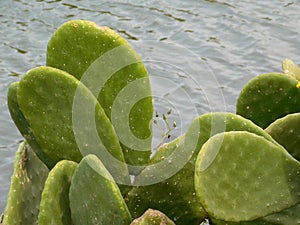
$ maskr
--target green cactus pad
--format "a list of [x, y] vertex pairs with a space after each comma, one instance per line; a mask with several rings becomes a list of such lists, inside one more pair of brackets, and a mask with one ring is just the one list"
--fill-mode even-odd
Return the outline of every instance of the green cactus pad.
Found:
[[158, 210], [148, 209], [141, 217], [134, 220], [130, 225], [175, 225], [175, 223], [169, 219], [166, 215], [159, 211]]
[[258, 135], [263, 137], [267, 140], [277, 145], [278, 145], [275, 140], [260, 127], [255, 124], [250, 120], [238, 115], [231, 113], [215, 112], [217, 113], [210, 113], [202, 115], [194, 120], [189, 127], [186, 133], [185, 148], [194, 149], [195, 151], [192, 158], [193, 162], [194, 163], [202, 146], [208, 139], [216, 134], [228, 131], [247, 131]]
[[9, 111], [12, 118], [15, 124], [24, 138], [25, 138], [27, 142], [30, 146], [31, 148], [36, 154], [47, 166], [50, 170], [54, 165], [55, 163], [47, 156], [36, 141], [31, 129], [23, 114], [20, 109], [17, 98], [17, 91], [19, 83], [20, 82], [15, 82], [10, 84], [7, 97]]
[[58, 162], [48, 175], [42, 195], [40, 206], [40, 212], [38, 217], [39, 225], [70, 225], [72, 224], [70, 208], [69, 203], [69, 190], [72, 176], [77, 166], [76, 162], [65, 160], [61, 160], [63, 161]]
[[268, 133], [280, 144], [294, 157], [299, 161], [300, 159], [300, 113], [293, 113], [295, 114], [290, 114], [282, 118], [278, 119], [267, 127], [265, 130]]
[[[49, 41], [47, 51], [47, 65], [53, 67], [63, 70], [73, 75], [85, 85], [95, 95], [106, 114], [112, 122], [122, 146], [126, 162], [131, 165], [136, 166], [147, 164], [150, 158], [152, 133], [150, 127], [153, 111], [151, 92], [150, 84], [148, 74], [140, 58], [126, 40], [114, 31], [105, 26], [101, 27], [92, 22], [83, 20], [74, 20], [65, 23], [58, 28]], [[140, 170], [132, 168], [133, 173], [136, 173]]]
[[300, 224], [300, 204], [296, 204], [298, 205], [293, 206], [278, 213], [275, 213], [267, 216], [263, 218], [263, 221], [265, 221], [271, 224], [289, 225], [293, 225]]
[[73, 132], [72, 121], [72, 108], [73, 100], [78, 83], [78, 81], [71, 76], [64, 72], [53, 68], [41, 66], [33, 69], [27, 72], [23, 77], [20, 82], [18, 90], [18, 101], [20, 108], [29, 124], [36, 139], [39, 144], [44, 150], [47, 155], [55, 162], [65, 159], [73, 160], [79, 162], [82, 156], [77, 146]]
[[300, 112], [300, 89], [296, 87], [298, 82], [296, 79], [286, 75], [277, 73], [271, 73], [269, 74], [263, 74], [256, 77], [249, 81], [245, 86], [241, 92], [238, 99], [237, 103], [236, 112], [240, 115], [251, 120], [262, 128], [266, 128], [266, 127], [277, 119], [282, 117], [288, 114], [293, 113]]
[[[55, 162], [65, 159], [79, 162], [83, 155], [91, 153], [96, 154], [105, 164], [112, 174], [121, 175], [120, 171], [124, 172], [120, 179], [128, 179], [127, 167], [124, 163], [124, 157], [115, 132], [109, 120], [103, 110], [94, 97], [85, 86], [80, 83], [76, 78], [61, 70], [49, 67], [42, 66], [31, 70], [25, 74], [20, 82], [18, 89], [18, 102], [23, 113], [31, 128], [38, 143], [49, 157]], [[72, 120], [75, 112], [79, 111], [83, 113], [81, 120]], [[93, 113], [93, 119], [84, 117], [87, 113]], [[77, 111], [73, 103], [75, 94], [78, 100], [76, 102]], [[117, 168], [111, 160], [115, 160], [119, 163]], [[79, 126], [75, 124], [79, 122], [83, 125]], [[91, 142], [95, 139], [101, 142]], [[85, 106], [83, 111], [81, 104]], [[88, 139], [92, 136], [93, 140]]]
[[19, 146], [14, 162], [14, 171], [11, 180], [11, 186], [9, 191], [7, 205], [5, 209], [4, 214], [3, 225], [37, 224], [38, 220], [39, 207], [42, 193], [47, 176], [49, 171], [45, 164], [43, 164], [31, 149], [28, 143], [22, 142]]
[[233, 131], [218, 134], [209, 139], [203, 146], [196, 161], [195, 178], [195, 186], [197, 195], [201, 203], [210, 216], [220, 220], [236, 222], [243, 221], [249, 221], [266, 216], [270, 214], [282, 211], [300, 202], [300, 163], [279, 146], [255, 134], [243, 131]]
[[264, 217], [251, 221], [232, 222], [217, 220], [213, 218], [210, 218], [210, 224], [215, 225], [295, 225], [300, 223], [300, 216], [299, 218], [300, 212], [300, 204], [291, 207], [277, 213], [271, 214], [265, 217]]
[[74, 173], [71, 183], [69, 198], [70, 198], [70, 205], [72, 218], [74, 225], [83, 225], [81, 224], [90, 225], [98, 224], [123, 225], [128, 225], [131, 221], [131, 217], [129, 212], [118, 187], [111, 176], [102, 163], [95, 155], [87, 155], [82, 159]]
[[288, 59], [284, 59], [282, 63], [282, 67], [283, 73], [296, 79], [299, 81], [300, 81], [300, 69], [297, 64], [292, 61], [293, 60]]
[[[220, 220], [218, 220], [214, 218], [210, 217], [209, 220], [209, 224], [212, 225], [276, 225], [273, 223], [267, 222], [263, 220], [259, 219], [251, 221], [245, 221], [235, 222], [231, 222]], [[278, 225], [280, 224], [275, 224]]]
[[[128, 207], [134, 218], [140, 217], [149, 207], [157, 209], [165, 214], [178, 225], [184, 224], [193, 225], [197, 225], [206, 217], [206, 213], [199, 203], [195, 195], [193, 179], [193, 167], [189, 163], [173, 176], [169, 178], [167, 177], [158, 183], [142, 186], [144, 178], [148, 176], [155, 178], [168, 176], [170, 163], [166, 163], [169, 165], [164, 166], [155, 174], [149, 174], [148, 167], [138, 175], [136, 177], [134, 181], [134, 185], [142, 185], [140, 186], [136, 186], [131, 189], [125, 198]], [[181, 149], [178, 150], [184, 139], [184, 135], [163, 146], [162, 145], [150, 162], [155, 166], [156, 163], [161, 163], [162, 161], [169, 160], [168, 157], [172, 158], [172, 154], [175, 150], [181, 153]]]
[[168, 144], [165, 144], [159, 149], [151, 160], [151, 164], [154, 165], [163, 161], [170, 162], [175, 161], [177, 156], [173, 155], [174, 150], [180, 154], [190, 153], [192, 155], [188, 162], [176, 171], [177, 173], [170, 177], [165, 179], [159, 183], [143, 186], [143, 179], [151, 176], [155, 177], [166, 176], [170, 170], [170, 166], [174, 167], [177, 166], [168, 163], [158, 171], [156, 175], [151, 174], [152, 170], [147, 168], [136, 177], [134, 184], [139, 186], [133, 188], [128, 194], [125, 199], [131, 212], [134, 217], [139, 217], [148, 208], [154, 208], [161, 211], [178, 224], [193, 224], [197, 225], [206, 217], [206, 213], [199, 202], [195, 195], [194, 184], [194, 180], [190, 177], [194, 177], [195, 163], [196, 158], [203, 144], [212, 136], [220, 132], [238, 130], [251, 132], [262, 136], [268, 140], [277, 143], [262, 129], [249, 120], [237, 115], [230, 113], [209, 113], [200, 116], [193, 121], [189, 127], [185, 135], [181, 136]]

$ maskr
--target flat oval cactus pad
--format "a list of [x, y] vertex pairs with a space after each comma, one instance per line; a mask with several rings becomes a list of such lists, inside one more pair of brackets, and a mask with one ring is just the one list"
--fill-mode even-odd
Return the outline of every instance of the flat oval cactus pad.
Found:
[[82, 160], [75, 171], [71, 182], [70, 193], [69, 195], [72, 219], [75, 225], [95, 225], [93, 224], [128, 225], [131, 221], [131, 216], [129, 212], [118, 187], [109, 173], [100, 160], [94, 155], [87, 155]]
[[[75, 78], [67, 73], [58, 69], [49, 67], [42, 66], [31, 70], [24, 75], [20, 82], [18, 89], [18, 102], [23, 113], [38, 143], [49, 158], [55, 162], [65, 159], [79, 162], [84, 154], [85, 155], [92, 153], [97, 155], [105, 164], [110, 172], [114, 175], [122, 177], [126, 177], [127, 166], [124, 162], [124, 157], [115, 131], [100, 105], [90, 91]], [[73, 117], [74, 113], [81, 113], [82, 117], [74, 122]], [[85, 114], [93, 115], [92, 119], [86, 119]], [[111, 159], [117, 161], [119, 166], [117, 168]], [[75, 105], [75, 93], [77, 101]], [[95, 137], [92, 141], [89, 137]], [[95, 140], [100, 142], [93, 142]]]
[[49, 171], [45, 164], [37, 157], [30, 147], [27, 142], [22, 142], [19, 146], [16, 155], [14, 163], [14, 171], [11, 180], [11, 184], [9, 192], [7, 204], [4, 213], [3, 224], [6, 225], [31, 224], [38, 224], [38, 218], [40, 202], [42, 193], [47, 176]]
[[218, 134], [209, 139], [203, 146], [197, 159], [195, 173], [195, 186], [197, 195], [202, 205], [208, 213], [208, 214], [217, 219], [234, 222], [254, 220], [285, 209], [297, 204], [300, 202], [300, 163], [291, 156], [282, 148], [255, 134], [243, 131], [233, 131]]
[[295, 114], [290, 114], [282, 118], [278, 119], [268, 126], [265, 130], [268, 133], [280, 144], [294, 157], [299, 161], [300, 159], [300, 113], [293, 113]]
[[[98, 100], [115, 129], [121, 144], [124, 154], [126, 162], [131, 165], [136, 166], [147, 164], [150, 158], [152, 133], [151, 130], [151, 122], [153, 111], [150, 83], [147, 71], [139, 56], [123, 37], [108, 27], [104, 26], [98, 26], [94, 22], [83, 20], [72, 20], [63, 24], [55, 31], [48, 44], [47, 53], [47, 66], [58, 68], [65, 71], [74, 76], [84, 84]], [[133, 172], [136, 169], [132, 169], [133, 174], [139, 171]]]
[[298, 81], [296, 79], [286, 75], [278, 73], [272, 73], [268, 74], [263, 74], [256, 77], [249, 81], [245, 86], [241, 92], [237, 102], [236, 113], [246, 118], [251, 120], [263, 129], [273, 122], [277, 119], [291, 113], [300, 112], [300, 88], [297, 88]]
[[22, 136], [24, 137], [31, 148], [35, 153], [47, 166], [50, 170], [55, 164], [55, 162], [53, 162], [41, 148], [37, 142], [30, 127], [19, 106], [17, 95], [18, 85], [19, 87], [19, 82], [14, 82], [10, 84], [7, 96], [8, 106], [10, 114], [15, 124], [19, 130]]
[[77, 163], [70, 161], [66, 160], [62, 160], [57, 163], [53, 169], [49, 172], [42, 195], [42, 200], [41, 198], [39, 217], [38, 216], [39, 225], [47, 225], [51, 224], [60, 225], [68, 225], [72, 224], [70, 208], [69, 203], [69, 190], [72, 177], [74, 172], [77, 167]]

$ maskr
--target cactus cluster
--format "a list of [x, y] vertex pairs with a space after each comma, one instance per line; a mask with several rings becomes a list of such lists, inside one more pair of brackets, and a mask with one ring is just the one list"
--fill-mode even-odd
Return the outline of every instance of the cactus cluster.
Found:
[[11, 116], [24, 139], [16, 154], [7, 205], [0, 223], [4, 225], [21, 224], [58, 225], [94, 224], [131, 225], [197, 225], [209, 218], [210, 224], [223, 225], [269, 225], [274, 224], [291, 225], [300, 224], [300, 137], [300, 87], [299, 83], [300, 69], [291, 60], [285, 59], [282, 64], [283, 72], [259, 75], [248, 82], [241, 92], [237, 102], [236, 113], [214, 112], [201, 115], [193, 120], [185, 134], [159, 147], [151, 157], [153, 107], [148, 73], [140, 58], [127, 41], [108, 27], [100, 27], [90, 21], [74, 20], [65, 23], [56, 30], [48, 44], [46, 65], [31, 69], [17, 82], [11, 84], [8, 93], [8, 105]]

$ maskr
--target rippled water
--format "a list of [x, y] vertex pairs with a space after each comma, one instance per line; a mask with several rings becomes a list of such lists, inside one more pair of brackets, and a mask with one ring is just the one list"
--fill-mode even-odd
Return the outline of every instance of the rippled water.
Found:
[[[142, 57], [150, 73], [156, 110], [160, 113], [166, 113], [169, 108], [175, 109], [170, 118], [179, 124], [172, 134], [172, 138], [184, 131], [186, 127], [196, 115], [211, 111], [227, 111], [234, 112], [237, 97], [243, 85], [250, 79], [258, 74], [275, 71], [281, 71], [281, 60], [287, 57], [296, 62], [300, 62], [299, 42], [300, 38], [300, 30], [299, 26], [300, 16], [300, 5], [298, 0], [237, 1], [197, 0], [184, 1], [176, 0], [168, 1], [164, 0], [136, 1], [96, 1], [56, 0], [42, 1], [9, 0], [0, 2], [0, 132], [0, 213], [5, 208], [14, 155], [19, 142], [22, 139], [10, 118], [7, 107], [6, 96], [9, 84], [14, 81], [18, 81], [26, 71], [34, 67], [45, 64], [45, 52], [48, 40], [57, 27], [66, 21], [73, 19], [82, 19], [91, 20], [100, 25], [107, 25], [124, 36]], [[161, 141], [157, 134], [155, 145]]]

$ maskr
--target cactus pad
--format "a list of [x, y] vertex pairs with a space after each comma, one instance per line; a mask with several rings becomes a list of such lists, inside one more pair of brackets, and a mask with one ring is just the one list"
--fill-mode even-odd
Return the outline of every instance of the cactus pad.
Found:
[[71, 215], [69, 204], [69, 190], [72, 176], [77, 166], [77, 163], [71, 161], [63, 160], [58, 162], [48, 175], [42, 195], [40, 207], [40, 212], [38, 217], [39, 225], [68, 225], [72, 224]]
[[299, 224], [300, 224], [300, 204], [298, 203], [297, 205], [293, 206], [282, 211], [281, 212], [272, 214], [261, 219], [271, 224], [294, 225]]
[[[120, 174], [111, 162], [109, 157], [103, 157], [107, 152], [120, 162], [121, 167], [119, 167], [126, 177], [126, 165], [123, 165], [124, 159], [123, 154], [114, 130], [109, 120], [103, 110], [89, 90], [71, 75], [61, 70], [49, 67], [42, 66], [31, 70], [25, 74], [20, 82], [18, 89], [18, 100], [20, 107], [34, 134], [38, 143], [49, 157], [55, 162], [65, 159], [79, 162], [83, 156], [90, 153], [97, 154], [103, 161], [109, 170], [114, 174]], [[82, 102], [76, 102], [78, 108], [82, 104], [87, 107], [91, 107], [91, 109], [84, 108], [83, 115], [93, 112], [94, 120], [88, 120], [84, 117], [79, 121], [74, 121], [83, 123], [83, 125], [75, 130], [73, 120], [74, 108], [73, 104], [75, 93], [81, 95], [78, 99]], [[94, 143], [89, 142], [90, 135], [96, 135], [97, 139], [101, 140], [103, 146], [99, 146]], [[97, 130], [94, 132], [90, 130], [95, 126]]]
[[100, 160], [94, 155], [87, 155], [82, 159], [74, 173], [71, 183], [69, 198], [70, 198], [70, 204], [72, 219], [75, 225], [80, 225], [84, 224], [89, 225], [99, 224], [122, 225], [128, 225], [131, 221], [131, 216], [123, 199], [119, 189], [113, 179]]
[[22, 142], [19, 146], [15, 159], [14, 164], [14, 171], [11, 180], [11, 185], [8, 196], [8, 201], [4, 213], [3, 225], [37, 224], [38, 220], [38, 216], [41, 196], [47, 176], [49, 171], [45, 164], [43, 164], [31, 149], [29, 145], [25, 142]]
[[273, 213], [279, 212], [300, 202], [300, 163], [293, 158], [281, 147], [272, 143], [264, 138], [255, 134], [243, 131], [232, 131], [218, 134], [209, 139], [203, 146], [197, 159], [195, 173], [195, 186], [197, 195], [201, 203], [209, 215], [217, 219], [234, 222], [245, 221], [249, 221], [266, 216]]
[[[162, 170], [157, 172], [157, 174], [149, 174], [148, 167], [138, 175], [136, 177], [134, 183], [135, 185], [139, 184], [142, 185], [144, 178], [152, 175], [154, 178], [167, 176], [165, 179], [158, 183], [142, 186], [136, 186], [130, 190], [125, 199], [129, 209], [133, 217], [140, 217], [149, 207], [159, 210], [165, 214], [178, 225], [184, 224], [195, 225], [197, 224], [205, 218], [206, 214], [196, 198], [194, 189], [193, 175], [193, 166], [188, 163], [187, 165], [181, 168], [179, 172], [169, 178], [168, 177], [169, 168], [170, 164], [168, 163], [160, 169]], [[179, 146], [183, 144], [184, 136], [182, 136], [173, 141], [162, 146], [151, 160], [151, 162], [155, 167], [155, 163], [165, 161], [172, 160], [172, 152], [177, 151], [183, 153]]]
[[299, 161], [300, 159], [300, 113], [293, 113], [295, 114], [290, 114], [282, 118], [278, 119], [267, 127], [265, 130], [294, 157]]
[[169, 219], [166, 215], [157, 210], [149, 209], [141, 216], [141, 217], [134, 220], [130, 225], [175, 225], [175, 223]]
[[213, 218], [210, 218], [211, 223], [209, 224], [220, 225], [293, 225], [300, 224], [300, 216], [299, 218], [300, 212], [300, 204], [291, 207], [277, 213], [271, 214], [261, 218], [250, 221], [232, 222], [217, 220]]
[[198, 224], [206, 217], [206, 213], [203, 209], [195, 196], [194, 181], [191, 177], [194, 177], [195, 163], [196, 158], [203, 144], [212, 136], [220, 132], [236, 130], [247, 131], [260, 135], [269, 140], [277, 144], [263, 129], [259, 127], [249, 120], [237, 115], [230, 113], [209, 113], [200, 116], [193, 121], [184, 135], [167, 144], [165, 144], [159, 149], [151, 160], [151, 164], [155, 165], [161, 161], [172, 162], [176, 161], [177, 156], [173, 155], [174, 151], [179, 152], [179, 157], [183, 154], [190, 154], [190, 158], [187, 163], [178, 169], [177, 173], [158, 183], [145, 186], [142, 186], [144, 178], [152, 176], [156, 177], [161, 176], [166, 176], [170, 170], [170, 166], [174, 167], [178, 166], [171, 163], [166, 163], [165, 167], [162, 167], [155, 175], [151, 174], [151, 169], [145, 168], [136, 178], [134, 184], [139, 186], [133, 188], [125, 199], [130, 210], [135, 218], [139, 216], [149, 207], [157, 209], [163, 212], [177, 224]]
[[8, 101], [8, 106], [10, 114], [15, 124], [19, 130], [22, 136], [24, 137], [31, 148], [36, 154], [47, 166], [50, 170], [54, 165], [55, 163], [49, 158], [41, 148], [37, 142], [28, 123], [25, 118], [19, 106], [17, 96], [17, 91], [19, 83], [20, 82], [15, 82], [10, 84], [7, 97]]
[[147, 164], [150, 158], [152, 133], [150, 127], [153, 111], [151, 92], [150, 84], [148, 74], [140, 58], [126, 40], [114, 31], [105, 26], [101, 27], [90, 21], [78, 20], [74, 20], [65, 23], [59, 27], [53, 35], [48, 44], [47, 53], [47, 65], [53, 67], [63, 70], [73, 75], [85, 85], [94, 95], [98, 100], [108, 117], [112, 122], [122, 146], [126, 162], [132, 165], [142, 165]]
[[194, 163], [202, 146], [208, 139], [216, 134], [221, 133], [227, 131], [247, 131], [256, 134], [265, 138], [273, 143], [278, 145], [269, 134], [268, 134], [261, 128], [255, 124], [250, 120], [238, 115], [230, 113], [217, 112], [215, 113], [211, 113], [205, 114], [193, 120], [186, 133], [186, 137], [184, 142], [185, 148], [194, 149], [195, 151], [192, 159]]
[[277, 119], [282, 117], [288, 114], [293, 113], [300, 112], [300, 89], [296, 87], [298, 82], [296, 79], [286, 75], [277, 73], [272, 73], [268, 74], [263, 74], [256, 77], [249, 81], [245, 86], [241, 92], [237, 102], [236, 113], [246, 118], [251, 120], [262, 128], [266, 128], [266, 127]]

